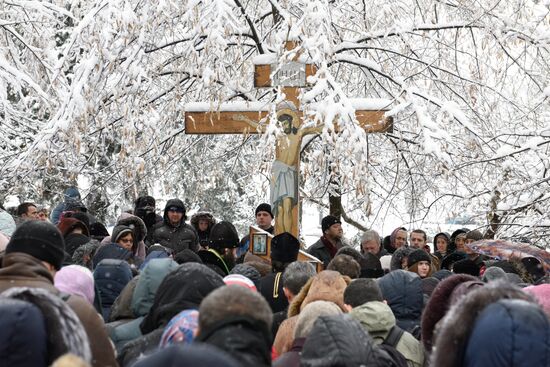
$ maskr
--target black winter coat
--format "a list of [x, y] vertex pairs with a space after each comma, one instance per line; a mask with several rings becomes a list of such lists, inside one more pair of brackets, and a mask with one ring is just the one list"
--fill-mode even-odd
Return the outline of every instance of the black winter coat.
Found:
[[185, 263], [171, 272], [164, 278], [155, 295], [154, 302], [149, 312], [140, 326], [141, 330], [144, 335], [164, 326], [169, 322], [171, 318], [183, 310], [192, 309], [198, 309], [201, 302], [210, 292], [224, 285], [223, 278], [203, 264], [195, 263]]
[[[322, 261], [325, 270], [332, 259], [330, 251], [326, 247], [323, 241], [323, 237], [309, 247], [307, 251], [308, 253]], [[337, 250], [338, 250], [345, 245], [340, 241], [335, 245]]]
[[174, 254], [176, 254], [185, 249], [190, 249], [196, 252], [199, 250], [198, 235], [194, 228], [190, 225], [185, 223], [183, 218], [178, 226], [171, 226], [168, 216], [168, 208], [173, 206], [180, 207], [184, 207], [180, 199], [172, 199], [167, 202], [164, 212], [163, 221], [162, 223], [157, 223], [152, 229], [152, 233], [148, 245], [150, 246], [157, 243], [172, 250]]
[[421, 279], [417, 274], [403, 270], [395, 270], [378, 279], [378, 284], [382, 292], [383, 297], [387, 302], [395, 316], [397, 325], [401, 328], [416, 336], [419, 336], [421, 315], [424, 305], [424, 300], [422, 290], [422, 283]]
[[131, 281], [133, 277], [131, 269], [128, 263], [123, 260], [105, 259], [97, 266], [93, 273], [96, 286], [99, 293], [99, 297], [101, 301], [102, 311], [102, 315], [105, 322], [108, 322], [111, 308], [115, 301], [127, 284]]
[[[48, 353], [47, 343], [48, 339], [48, 333], [42, 313], [38, 308], [27, 302], [2, 297], [0, 300], [0, 311], [3, 315], [0, 319], [0, 327], [2, 331], [0, 334], [0, 357], [5, 366], [22, 367], [30, 366], [45, 367], [49, 364], [47, 359]], [[32, 342], [30, 337], [32, 334]]]
[[196, 340], [215, 346], [232, 356], [236, 360], [244, 367], [256, 367], [271, 366], [271, 334], [265, 324], [247, 317], [236, 317], [223, 320], [213, 325], [210, 329], [202, 330]]
[[285, 310], [288, 306], [288, 301], [285, 295], [283, 290], [282, 273], [270, 273], [260, 279], [259, 284], [259, 290], [262, 295], [268, 302], [271, 308], [273, 313], [276, 313]]
[[195, 366], [206, 367], [239, 367], [239, 364], [231, 357], [217, 348], [201, 343], [194, 343], [191, 345], [179, 345], [173, 346], [160, 350], [153, 355], [138, 362], [134, 367], [156, 367], [160, 366], [167, 367]]
[[345, 367], [350, 367], [365, 366], [374, 367], [379, 365], [376, 347], [373, 340], [370, 336], [363, 328], [359, 322], [347, 316], [337, 315], [339, 316], [322, 316], [317, 319], [309, 335], [304, 344], [301, 356], [301, 366], [306, 367], [330, 367], [334, 366]]

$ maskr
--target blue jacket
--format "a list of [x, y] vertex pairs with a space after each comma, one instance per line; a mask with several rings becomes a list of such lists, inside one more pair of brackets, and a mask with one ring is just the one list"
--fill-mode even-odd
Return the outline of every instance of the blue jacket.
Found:
[[424, 302], [422, 290], [422, 282], [420, 277], [415, 273], [403, 270], [395, 270], [378, 279], [378, 284], [382, 292], [384, 298], [392, 310], [397, 321], [396, 322], [398, 326], [416, 336], [419, 335], [420, 321]]
[[167, 274], [179, 266], [176, 262], [168, 258], [162, 259], [153, 259], [149, 261], [141, 273], [132, 297], [131, 307], [134, 314], [137, 318], [127, 323], [116, 327], [111, 331], [110, 336], [116, 347], [119, 354], [123, 347], [129, 342], [142, 336], [140, 325], [144, 317], [149, 311], [154, 301], [155, 295], [160, 284]]
[[550, 322], [542, 310], [535, 304], [522, 300], [509, 300], [505, 299], [491, 304], [485, 308], [477, 318], [466, 348], [463, 367], [546, 367], [550, 366]]
[[128, 263], [124, 260], [106, 259], [98, 264], [94, 271], [94, 279], [98, 289], [102, 307], [102, 312], [104, 320], [107, 321], [109, 316], [110, 310], [112, 305], [125, 286], [133, 277], [131, 269]]
[[67, 201], [76, 200], [81, 200], [81, 195], [76, 187], [70, 187], [65, 190], [64, 195], [64, 201], [58, 204], [51, 212], [50, 219], [53, 224], [57, 225], [60, 219], [62, 212], [65, 211], [66, 203]]
[[48, 366], [48, 351], [47, 347], [48, 335], [44, 318], [41, 311], [34, 305], [28, 302], [14, 299], [0, 297], [0, 359], [2, 365], [13, 367], [25, 367], [29, 366], [38, 367], [44, 367]]

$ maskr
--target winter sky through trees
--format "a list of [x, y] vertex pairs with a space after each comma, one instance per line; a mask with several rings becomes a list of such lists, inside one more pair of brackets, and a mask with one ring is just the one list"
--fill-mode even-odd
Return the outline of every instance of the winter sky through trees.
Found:
[[[253, 88], [254, 58], [281, 60], [286, 57], [284, 40], [299, 40], [302, 56], [319, 68], [302, 97], [302, 108], [315, 105], [324, 107], [309, 115], [312, 122], [326, 125], [322, 133], [305, 140], [302, 148], [301, 193], [304, 200], [328, 205], [328, 193], [341, 193], [347, 215], [367, 227], [380, 228], [389, 217], [409, 226], [460, 217], [473, 217], [474, 223], [491, 227], [502, 237], [528, 236], [544, 245], [550, 232], [550, 75], [550, 1], [496, 0], [408, 0], [398, 1], [324, 0], [221, 0], [185, 1], [62, 0], [40, 1], [6, 0], [0, 4], [0, 194], [53, 201], [69, 181], [86, 180], [89, 205], [98, 209], [108, 205], [106, 215], [114, 211], [114, 203], [127, 203], [145, 190], [159, 197], [181, 196], [191, 208], [206, 208], [247, 224], [255, 204], [268, 198], [270, 165], [273, 159], [275, 138], [282, 130], [274, 121], [264, 136], [185, 136], [183, 118], [187, 102], [207, 102], [215, 109], [219, 101], [262, 102], [271, 106], [285, 98], [277, 88]], [[354, 121], [354, 98], [387, 98], [394, 121], [393, 133], [367, 135]], [[334, 119], [339, 125], [337, 132], [332, 128]]]

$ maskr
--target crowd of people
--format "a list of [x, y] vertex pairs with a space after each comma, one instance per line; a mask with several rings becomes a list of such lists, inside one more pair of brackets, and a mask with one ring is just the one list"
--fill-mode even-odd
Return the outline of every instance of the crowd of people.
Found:
[[[71, 186], [49, 216], [33, 202], [20, 203], [13, 215], [0, 208], [0, 365], [73, 367], [146, 366], [316, 366], [475, 367], [550, 366], [550, 286], [544, 264], [535, 257], [496, 259], [477, 253], [472, 245], [483, 238], [481, 231], [464, 229], [433, 235], [433, 253], [425, 230], [400, 227], [384, 238], [374, 230], [365, 231], [356, 247], [344, 240], [341, 219], [330, 215], [322, 218], [320, 239], [307, 249], [291, 233], [274, 234], [272, 207], [264, 202], [256, 207], [254, 227], [272, 234], [269, 261], [250, 252], [250, 236], [240, 237], [233, 224], [210, 212], [196, 212], [188, 221], [185, 204], [179, 199], [169, 199], [159, 216], [153, 196], [138, 197], [132, 210], [122, 213], [110, 232], [83, 204], [78, 189]], [[324, 270], [318, 272], [311, 262], [298, 260], [300, 249], [318, 259]]]

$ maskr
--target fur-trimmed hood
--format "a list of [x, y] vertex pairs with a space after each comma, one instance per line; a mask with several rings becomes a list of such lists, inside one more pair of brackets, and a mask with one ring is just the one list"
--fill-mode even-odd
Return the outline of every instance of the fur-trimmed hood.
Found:
[[434, 330], [437, 324], [445, 315], [451, 306], [450, 301], [452, 293], [457, 286], [465, 282], [477, 280], [476, 278], [470, 275], [464, 274], [456, 274], [442, 280], [437, 286], [433, 292], [424, 310], [421, 323], [422, 335], [421, 341], [428, 352], [432, 350], [432, 341]]
[[288, 315], [289, 318], [299, 314], [304, 307], [311, 302], [320, 300], [333, 302], [341, 308], [343, 312], [347, 312], [344, 306], [343, 296], [344, 290], [351, 281], [350, 277], [342, 276], [339, 272], [328, 270], [324, 270], [308, 280], [301, 290], [289, 306]]
[[476, 320], [466, 348], [462, 367], [517, 367], [550, 366], [550, 321], [538, 305], [527, 301], [515, 299], [504, 299], [491, 304], [482, 311]]
[[217, 222], [216, 220], [211, 213], [207, 212], [198, 212], [194, 214], [193, 214], [190, 220], [190, 224], [198, 231], [199, 229], [199, 225], [198, 227], [199, 220], [204, 220], [208, 221], [209, 225], [208, 226], [208, 230], [210, 230]]
[[403, 259], [409, 256], [415, 249], [407, 246], [404, 246], [394, 251], [391, 259], [390, 270], [393, 271], [400, 269], [403, 269], [402, 264]]
[[134, 234], [136, 243], [144, 240], [147, 235], [147, 228], [145, 224], [142, 219], [134, 215], [127, 213], [122, 213], [118, 220], [116, 225], [119, 226], [119, 225], [129, 227], [132, 229]]
[[44, 317], [45, 324], [48, 338], [47, 342], [48, 362], [48, 366], [52, 363], [59, 357], [67, 353], [71, 353], [80, 357], [87, 362], [91, 362], [92, 358], [88, 337], [80, 320], [73, 310], [60, 298], [45, 289], [26, 287], [17, 287], [6, 290], [2, 293], [2, 297], [21, 300], [31, 303], [39, 309]]
[[517, 287], [500, 281], [495, 281], [473, 291], [450, 308], [446, 315], [438, 326], [435, 335], [435, 341], [430, 365], [434, 366], [457, 367], [462, 367], [466, 348], [477, 318], [484, 309], [489, 305], [503, 299], [519, 299], [535, 303], [533, 298]]

